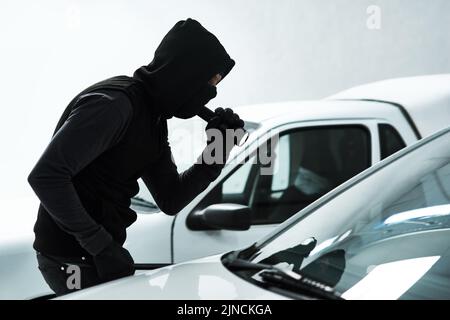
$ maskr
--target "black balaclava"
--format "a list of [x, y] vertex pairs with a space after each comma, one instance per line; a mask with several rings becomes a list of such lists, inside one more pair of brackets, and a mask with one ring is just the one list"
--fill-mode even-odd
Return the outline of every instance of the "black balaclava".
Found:
[[195, 116], [203, 105], [216, 96], [216, 88], [207, 83], [218, 72], [225, 77], [233, 67], [235, 63], [230, 57], [216, 37], [195, 20], [189, 18], [178, 22], [174, 26], [166, 35], [156, 50], [153, 61], [149, 65], [141, 67], [135, 71], [133, 77], [143, 82], [147, 92], [152, 98], [154, 106], [159, 113], [167, 119], [173, 116], [185, 119]]

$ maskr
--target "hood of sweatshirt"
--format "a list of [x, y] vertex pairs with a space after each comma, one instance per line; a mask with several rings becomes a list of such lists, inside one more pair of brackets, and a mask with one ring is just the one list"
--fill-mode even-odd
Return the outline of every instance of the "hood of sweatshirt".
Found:
[[217, 38], [196, 20], [188, 18], [177, 22], [165, 36], [157, 48], [153, 59], [150, 64], [141, 67], [135, 71], [133, 77], [143, 82], [146, 92], [150, 96], [155, 109], [165, 118], [177, 117], [186, 119], [197, 115], [200, 108], [216, 95], [216, 88], [207, 83], [215, 74], [221, 73], [223, 79], [228, 74], [235, 64]]

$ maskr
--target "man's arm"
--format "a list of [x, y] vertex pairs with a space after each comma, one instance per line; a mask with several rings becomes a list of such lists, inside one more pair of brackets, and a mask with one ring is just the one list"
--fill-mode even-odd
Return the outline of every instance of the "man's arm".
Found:
[[161, 210], [167, 214], [173, 215], [177, 213], [199, 194], [207, 188], [209, 184], [219, 176], [231, 151], [229, 144], [233, 144], [232, 140], [220, 145], [223, 150], [222, 154], [218, 156], [217, 161], [206, 161], [205, 157], [210, 158], [211, 155], [217, 151], [212, 134], [215, 130], [225, 137], [225, 130], [230, 129], [234, 130], [243, 128], [244, 122], [230, 109], [217, 108], [215, 111], [216, 116], [211, 119], [208, 124], [206, 130], [208, 140], [207, 145], [196, 163], [184, 172], [179, 174], [173, 159], [170, 147], [168, 142], [166, 142], [163, 153], [158, 163], [150, 165], [143, 175], [142, 178], [147, 187], [152, 194]]
[[28, 177], [28, 181], [44, 207], [58, 225], [66, 232], [76, 237], [82, 247], [92, 255], [96, 255], [111, 243], [112, 236], [87, 213], [80, 200], [72, 181], [73, 177], [103, 152], [118, 142], [123, 134], [131, 118], [132, 110], [129, 100], [123, 93], [111, 91], [107, 93], [93, 93], [82, 96], [63, 125], [54, 136]]
[[158, 162], [149, 166], [142, 176], [144, 182], [151, 193], [160, 209], [166, 214], [173, 215], [177, 213], [183, 208], [200, 193], [207, 188], [209, 184], [219, 176], [223, 166], [218, 164], [208, 165], [204, 163], [196, 163], [185, 171], [179, 174], [170, 149], [169, 143], [167, 142], [160, 158]]

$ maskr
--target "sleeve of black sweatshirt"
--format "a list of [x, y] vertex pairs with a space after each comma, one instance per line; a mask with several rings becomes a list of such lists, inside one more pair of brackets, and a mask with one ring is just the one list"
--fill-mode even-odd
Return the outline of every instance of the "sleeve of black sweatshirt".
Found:
[[219, 164], [213, 164], [209, 165], [199, 161], [183, 172], [179, 174], [171, 152], [170, 144], [166, 142], [162, 155], [157, 163], [150, 165], [142, 176], [142, 179], [151, 193], [160, 209], [166, 214], [173, 215], [177, 213], [199, 194], [207, 188], [209, 184], [213, 181], [220, 175], [223, 165]]
[[113, 91], [83, 95], [76, 104], [66, 121], [54, 136], [28, 177], [28, 181], [44, 207], [49, 213], [57, 224], [66, 232], [75, 236], [81, 246], [91, 254], [96, 255], [106, 247], [112, 240], [111, 235], [89, 215], [83, 206], [72, 183], [72, 177], [76, 174], [106, 150], [118, 142], [123, 134], [132, 116], [131, 104], [124, 93]]

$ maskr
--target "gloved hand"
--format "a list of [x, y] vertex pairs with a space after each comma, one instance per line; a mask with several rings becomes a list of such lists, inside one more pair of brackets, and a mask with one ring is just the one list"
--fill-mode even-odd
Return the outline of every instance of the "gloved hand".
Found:
[[224, 109], [219, 107], [214, 110], [216, 116], [211, 119], [206, 127], [207, 134], [209, 129], [215, 128], [223, 131], [227, 129], [234, 129], [232, 130], [241, 129], [244, 127], [244, 121], [240, 118], [238, 114], [234, 113], [232, 109], [228, 108]]
[[124, 248], [118, 244], [114, 240], [106, 248], [97, 255], [93, 257], [94, 264], [100, 279], [104, 281], [109, 281], [134, 274], [135, 271], [134, 266], [134, 261], [129, 252]]
[[229, 108], [224, 109], [218, 107], [215, 111], [216, 116], [211, 119], [206, 126], [207, 142], [206, 154], [204, 158], [208, 164], [212, 163], [217, 164], [224, 165], [227, 160], [233, 146], [238, 144], [244, 133], [243, 126], [244, 128], [244, 121], [235, 113]]

